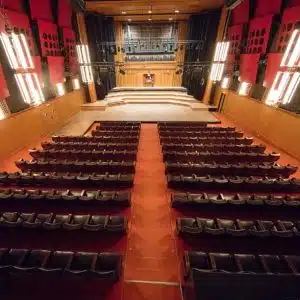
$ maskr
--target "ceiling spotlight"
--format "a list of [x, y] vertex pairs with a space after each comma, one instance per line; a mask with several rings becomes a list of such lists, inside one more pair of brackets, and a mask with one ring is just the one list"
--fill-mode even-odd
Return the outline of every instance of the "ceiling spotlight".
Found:
[[179, 13], [179, 10], [177, 9], [173, 12], [178, 13]]
[[148, 13], [151, 14], [152, 14], [152, 10], [148, 10]]
[[124, 11], [120, 12], [124, 15], [127, 13]]
[[169, 21], [172, 21], [173, 19], [174, 18], [169, 18]]
[[150, 19], [149, 17], [148, 21], [152, 21], [151, 17]]
[[133, 19], [128, 19], [128, 22], [131, 22], [132, 20]]

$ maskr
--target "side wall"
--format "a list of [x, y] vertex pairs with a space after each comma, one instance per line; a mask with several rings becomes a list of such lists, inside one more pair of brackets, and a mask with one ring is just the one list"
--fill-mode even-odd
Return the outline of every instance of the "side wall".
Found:
[[298, 159], [300, 159], [300, 116], [281, 109], [268, 106], [252, 98], [240, 96], [234, 92], [217, 88], [214, 100], [214, 104], [218, 106], [220, 97], [222, 91], [226, 94], [222, 110], [222, 114], [228, 117], [238, 125], [256, 135], [261, 137], [275, 146], [283, 150]]
[[15, 153], [27, 146], [38, 141], [43, 135], [50, 134], [57, 130], [68, 121], [70, 117], [80, 111], [81, 104], [85, 103], [85, 94], [83, 89], [71, 92], [63, 96], [47, 102], [37, 107], [30, 108], [24, 111], [12, 115], [6, 119], [0, 121], [0, 159], [2, 160]]

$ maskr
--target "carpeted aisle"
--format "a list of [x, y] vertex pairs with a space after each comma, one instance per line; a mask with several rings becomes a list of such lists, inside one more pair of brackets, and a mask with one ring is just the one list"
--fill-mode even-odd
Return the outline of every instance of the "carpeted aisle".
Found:
[[136, 169], [135, 182], [133, 193], [132, 215], [130, 231], [128, 237], [128, 245], [125, 260], [123, 300], [132, 300], [151, 299], [160, 300], [164, 299], [181, 300], [179, 262], [176, 250], [176, 244], [171, 221], [171, 213], [167, 190], [166, 180], [164, 174], [164, 165], [162, 161], [157, 125], [155, 124], [142, 124]]

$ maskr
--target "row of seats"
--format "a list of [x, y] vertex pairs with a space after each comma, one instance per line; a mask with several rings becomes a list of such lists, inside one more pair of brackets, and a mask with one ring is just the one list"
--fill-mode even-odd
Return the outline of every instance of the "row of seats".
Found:
[[77, 230], [98, 231], [121, 233], [127, 232], [127, 218], [122, 216], [94, 215], [84, 215], [62, 214], [49, 213], [45, 214], [33, 213], [4, 212], [0, 214], [0, 230], [7, 228], [18, 228], [35, 229], [56, 230], [60, 229], [69, 230]]
[[300, 221], [286, 221], [278, 220], [276, 221], [260, 220], [218, 219], [211, 219], [196, 217], [198, 218], [177, 218], [177, 233], [181, 235], [194, 235], [199, 236], [203, 235], [220, 236], [243, 237], [251, 236], [258, 237], [280, 237], [284, 238], [291, 237], [300, 237]]
[[209, 193], [201, 193], [197, 194], [193, 193], [173, 193], [171, 197], [171, 203], [173, 207], [195, 205], [200, 207], [209, 206], [215, 207], [215, 205], [232, 207], [232, 209], [235, 207], [244, 208], [249, 211], [252, 208], [261, 208], [265, 207], [269, 209], [272, 207], [277, 207], [282, 210], [285, 208], [300, 208], [300, 195], [274, 194], [247, 194]]
[[91, 133], [93, 137], [111, 138], [115, 137], [124, 138], [124, 139], [129, 138], [138, 138], [139, 136], [139, 132], [137, 131], [100, 131], [92, 131], [92, 133]]
[[138, 125], [123, 125], [125, 126], [119, 125], [105, 125], [101, 124], [101, 125], [96, 126], [95, 130], [100, 131], [112, 132], [115, 131], [131, 131], [129, 132], [136, 131], [136, 132], [140, 131], [140, 124]]
[[137, 121], [101, 121], [100, 124], [103, 127], [109, 127], [107, 128], [113, 127], [117, 127], [132, 126], [136, 126], [140, 127], [141, 126], [141, 122]]
[[42, 171], [53, 172], [82, 172], [91, 173], [95, 172], [99, 173], [108, 172], [112, 174], [121, 173], [135, 173], [135, 162], [129, 161], [103, 161], [99, 159], [98, 161], [79, 161], [69, 160], [43, 159], [27, 161], [23, 160], [16, 161], [16, 165], [22, 172], [29, 171], [44, 172]]
[[267, 148], [263, 145], [247, 145], [225, 144], [175, 144], [172, 143], [168, 144], [162, 144], [162, 150], [163, 152], [174, 151], [179, 151], [177, 152], [186, 151], [196, 151], [201, 152], [205, 151], [216, 152], [234, 152], [255, 153], [264, 153], [266, 149]]
[[35, 159], [43, 158], [48, 159], [64, 159], [73, 160], [71, 159], [80, 160], [98, 160], [103, 159], [101, 160], [128, 161], [136, 161], [137, 150], [130, 151], [126, 150], [122, 151], [118, 150], [110, 150], [106, 151], [100, 150], [78, 150], [74, 149], [66, 150], [46, 150], [30, 149], [29, 154]]
[[2, 276], [17, 275], [29, 275], [37, 274], [40, 276], [52, 277], [63, 276], [85, 279], [108, 279], [114, 281], [118, 280], [122, 269], [122, 256], [115, 253], [100, 253], [82, 252], [62, 251], [17, 249], [8, 249], [2, 248], [0, 251], [0, 273]]
[[295, 173], [298, 168], [290, 165], [284, 166], [275, 163], [275, 164], [264, 163], [260, 164], [246, 163], [230, 164], [226, 163], [222, 164], [190, 163], [173, 163], [165, 162], [166, 173], [172, 174], [177, 173], [185, 175], [189, 175], [196, 174], [197, 176], [208, 175], [215, 176], [224, 175], [229, 176], [234, 173], [237, 176], [267, 176], [276, 177], [280, 176], [284, 177], [288, 177]]
[[65, 205], [70, 203], [77, 205], [83, 204], [87, 205], [91, 204], [104, 205], [109, 205], [130, 206], [131, 202], [131, 193], [127, 191], [122, 192], [110, 191], [104, 191], [98, 190], [94, 191], [78, 190], [58, 190], [54, 189], [50, 190], [33, 189], [24, 189], [0, 189], [0, 203], [5, 203], [8, 201], [19, 201], [28, 203], [34, 202], [39, 203], [43, 200], [43, 203], [53, 204], [57, 205], [61, 204]]
[[237, 176], [233, 177], [219, 176], [221, 177], [206, 175], [208, 176], [198, 176], [194, 175], [190, 176], [176, 175], [168, 174], [167, 177], [168, 186], [171, 188], [182, 189], [187, 189], [210, 190], [216, 191], [217, 190], [230, 191], [273, 192], [300, 192], [300, 179], [293, 178], [291, 179], [279, 178], [257, 177], [241, 177]]
[[181, 152], [172, 151], [168, 152], [167, 151], [163, 153], [163, 157], [164, 161], [175, 162], [216, 162], [220, 163], [222, 162], [226, 163], [249, 162], [276, 162], [280, 157], [280, 153], [272, 153], [268, 154], [264, 153], [255, 153], [233, 152], [196, 152], [198, 151], [192, 152], [185, 151]]
[[76, 143], [70, 142], [45, 142], [41, 144], [42, 148], [46, 150], [82, 150], [86, 149], [87, 150], [100, 150], [105, 151], [116, 150], [123, 151], [125, 150], [130, 151], [137, 150], [138, 146], [138, 143], [116, 143], [112, 144], [106, 143], [98, 143], [78, 142], [74, 142]]
[[243, 133], [242, 132], [232, 131], [204, 130], [202, 131], [160, 131], [160, 137], [204, 137], [202, 136], [215, 137], [234, 138], [239, 138], [243, 137]]
[[172, 131], [185, 131], [189, 132], [194, 131], [227, 131], [232, 132], [236, 131], [236, 128], [234, 127], [216, 127], [198, 126], [172, 126], [164, 125], [160, 125], [158, 126], [159, 132]]
[[32, 173], [34, 172], [22, 173], [17, 172], [13, 173], [1, 172], [0, 175], [0, 186], [9, 186], [13, 185], [22, 186], [26, 185], [29, 186], [39, 186], [58, 187], [56, 186], [70, 187], [70, 186], [78, 188], [86, 187], [97, 188], [130, 188], [133, 186], [134, 176], [133, 174], [102, 174], [96, 173], [90, 174], [86, 173], [64, 173], [48, 172], [44, 172]]
[[83, 143], [81, 142], [90, 143], [138, 143], [139, 138], [138, 136], [132, 137], [127, 137], [123, 136], [117, 137], [100, 137], [94, 136], [96, 137], [90, 136], [52, 136], [52, 140], [55, 142], [72, 142]]
[[247, 138], [237, 138], [231, 137], [233, 138], [219, 137], [213, 137], [209, 136], [205, 137], [192, 137], [184, 136], [186, 137], [170, 136], [163, 136], [165, 137], [160, 137], [161, 144], [170, 143], [177, 143], [186, 144], [190, 143], [195, 144], [223, 144], [228, 143], [226, 144], [245, 145], [252, 145], [253, 141], [253, 138], [245, 137]]
[[244, 254], [214, 253], [207, 253], [191, 251], [184, 254], [184, 266], [185, 274], [189, 282], [186, 288], [191, 289], [196, 300], [213, 300], [222, 299], [229, 300], [236, 299], [251, 300], [255, 299], [262, 300], [271, 299], [275, 300], [292, 299], [299, 299], [300, 295], [299, 285], [300, 283], [300, 256], [294, 255], [290, 255]]
[[198, 127], [196, 126], [207, 127], [208, 125], [208, 123], [207, 122], [197, 121], [161, 121], [157, 123], [159, 128], [161, 126], [178, 127], [184, 126], [193, 127]]

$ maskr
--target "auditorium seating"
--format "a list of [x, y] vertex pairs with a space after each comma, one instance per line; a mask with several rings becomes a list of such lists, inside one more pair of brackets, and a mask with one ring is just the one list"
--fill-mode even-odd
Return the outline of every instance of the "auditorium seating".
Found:
[[108, 150], [104, 151], [98, 150], [58, 150], [46, 150], [30, 149], [29, 154], [35, 159], [41, 159], [39, 158], [48, 159], [64, 159], [73, 160], [71, 159], [78, 160], [91, 160], [89, 161], [97, 160], [130, 161], [135, 161], [136, 159], [137, 151], [133, 150], [134, 151], [123, 150], [125, 151], [115, 150]]
[[1, 276], [22, 276], [35, 275], [43, 277], [58, 277], [62, 276], [67, 278], [107, 280], [116, 281], [118, 280], [122, 269], [122, 256], [114, 253], [100, 253], [80, 252], [64, 251], [42, 250], [35, 249], [31, 250], [27, 249], [4, 249], [0, 249], [0, 272]]
[[55, 142], [76, 142], [80, 143], [84, 142], [89, 143], [138, 143], [139, 138], [138, 136], [132, 137], [118, 136], [120, 137], [106, 136], [99, 137], [97, 136], [52, 136], [52, 140]]
[[176, 136], [168, 136], [160, 137], [161, 144], [168, 143], [180, 143], [185, 144], [189, 143], [198, 144], [221, 144], [228, 143], [226, 144], [247, 145], [251, 145], [253, 142], [253, 138], [237, 138], [233, 137], [229, 138], [225, 137], [212, 137], [210, 135], [203, 137], [199, 136], [197, 137], [193, 136], [193, 137], [184, 136], [180, 137]]
[[138, 138], [139, 136], [139, 131], [123, 131], [107, 130], [101, 131], [95, 130], [93, 131], [92, 132], [92, 136], [95, 137], [113, 137], [111, 138], [117, 137], [121, 138], [121, 137], [126, 139], [127, 138]]
[[46, 159], [42, 159], [27, 161], [23, 160], [23, 159], [16, 162], [16, 166], [23, 172], [29, 172], [27, 171], [38, 172], [70, 172], [101, 173], [109, 172], [109, 175], [114, 175], [119, 173], [123, 174], [128, 173], [135, 173], [135, 161], [109, 161], [111, 160], [102, 161], [100, 157], [100, 159], [96, 161], [85, 160], [66, 160]]
[[292, 178], [293, 179], [279, 178], [257, 177], [249, 176], [251, 177], [241, 177], [237, 176], [233, 177], [225, 176], [219, 176], [221, 177], [206, 175], [208, 176], [199, 176], [193, 175], [189, 176], [179, 175], [174, 175], [168, 174], [167, 177], [168, 186], [171, 188], [180, 189], [187, 189], [219, 191], [219, 190], [228, 191], [232, 191], [263, 192], [284, 192], [288, 193], [293, 192], [300, 192], [300, 179]]
[[237, 129], [233, 127], [213, 127], [197, 126], [175, 126], [163, 125], [159, 125], [158, 128], [160, 133], [162, 133], [166, 131], [188, 131], [186, 132], [193, 131], [226, 131], [233, 132]]
[[132, 151], [137, 150], [138, 146], [138, 143], [116, 143], [112, 144], [106, 143], [97, 143], [79, 142], [75, 143], [71, 142], [45, 142], [41, 144], [41, 145], [43, 149], [48, 150], [85, 150], [83, 149], [90, 150], [109, 151], [113, 150], [122, 151]]
[[264, 153], [266, 149], [267, 148], [263, 145], [247, 145], [225, 144], [183, 144], [177, 143], [179, 144], [170, 143], [166, 144], [162, 143], [162, 149], [163, 153], [166, 152], [175, 151], [179, 152], [186, 151], [195, 151], [202, 152], [206, 151], [215, 152], [234, 152], [255, 153]]
[[[192, 289], [195, 299], [199, 300], [234, 299], [243, 299], [247, 300], [260, 299], [258, 300], [273, 299], [279, 300], [286, 299], [298, 299], [300, 295], [299, 285], [300, 281], [300, 257], [292, 255], [279, 255], [257, 254], [208, 253], [191, 251], [184, 254], [184, 274], [189, 283], [185, 289]], [[187, 294], [189, 290], [183, 291]]]
[[161, 121], [159, 122], [158, 123], [158, 127], [164, 126], [173, 127], [193, 127], [198, 127], [198, 126], [202, 127], [206, 127], [208, 126], [207, 122], [195, 121]]
[[220, 163], [223, 162], [227, 163], [248, 162], [254, 162], [258, 163], [263, 162], [273, 162], [277, 161], [280, 157], [280, 153], [273, 153], [269, 154], [263, 153], [254, 153], [232, 152], [196, 152], [198, 151], [190, 152], [187, 151], [179, 152], [164, 152], [163, 157], [164, 161], [173, 162], [216, 162]]
[[82, 204], [87, 205], [94, 205], [92, 204], [101, 205], [126, 206], [130, 206], [131, 200], [131, 192], [127, 191], [118, 192], [112, 191], [108, 191], [94, 190], [90, 191], [82, 190], [59, 190], [53, 189], [49, 190], [35, 189], [24, 188], [26, 189], [0, 189], [0, 205], [6, 203], [11, 203], [15, 208], [16, 202], [25, 203], [41, 203], [57, 205], [59, 208], [61, 205], [66, 206], [73, 204], [78, 205]]
[[[268, 210], [274, 209], [278, 208], [280, 211], [284, 211], [287, 209], [296, 209], [300, 208], [300, 195], [298, 194], [293, 195], [287, 194], [274, 194], [272, 190], [271, 193], [260, 194], [250, 193], [237, 194], [219, 193], [198, 193], [200, 194], [192, 193], [173, 193], [171, 199], [171, 203], [173, 207], [189, 207], [187, 206], [199, 207], [200, 209], [204, 209], [204, 207], [210, 207], [214, 209], [220, 209], [222, 207], [227, 207], [232, 210], [237, 209], [243, 209], [246, 211], [267, 209]], [[216, 213], [220, 212], [217, 210]]]
[[125, 126], [119, 125], [111, 125], [105, 124], [107, 125], [101, 124], [100, 126], [96, 126], [95, 130], [100, 131], [105, 131], [109, 132], [114, 131], [139, 132], [140, 130], [140, 124], [138, 125], [123, 125]]
[[218, 176], [222, 175], [229, 176], [234, 173], [237, 176], [266, 176], [277, 177], [281, 176], [286, 178], [290, 176], [296, 172], [298, 168], [294, 166], [286, 165], [288, 166], [282, 166], [278, 164], [260, 163], [262, 164], [248, 163], [239, 163], [233, 164], [225, 163], [221, 164], [211, 163], [185, 163], [175, 162], [173, 163], [165, 162], [166, 173], [173, 174], [193, 175], [202, 176], [208, 174], [212, 176]]
[[239, 238], [242, 237], [257, 237], [264, 238], [268, 237], [277, 238], [285, 238], [300, 237], [300, 221], [295, 221], [279, 220], [275, 221], [265, 220], [251, 220], [229, 219], [222, 219], [218, 218], [212, 219], [199, 217], [195, 218], [177, 218], [177, 233], [183, 236], [190, 235], [197, 237], [200, 237], [205, 235], [213, 237], [219, 236]]
[[2, 212], [0, 215], [0, 231], [9, 228], [15, 228], [18, 232], [19, 228], [25, 229], [61, 230], [75, 231], [82, 230], [94, 232], [121, 233], [125, 233], [127, 230], [127, 218], [123, 216], [94, 215], [81, 215], [67, 214], [45, 213]]
[[12, 173], [2, 172], [0, 175], [0, 186], [9, 186], [13, 185], [22, 186], [29, 186], [66, 187], [83, 188], [81, 187], [98, 188], [130, 188], [133, 186], [134, 176], [133, 174], [124, 174], [92, 173], [93, 174], [85, 173], [67, 173], [45, 172], [39, 172], [17, 173]]
[[[175, 131], [171, 130], [173, 131], [160, 131], [159, 133], [161, 137], [200, 137], [205, 136], [221, 138], [240, 138], [244, 137], [242, 132], [232, 131], [211, 130], [195, 131]], [[104, 132], [103, 133], [105, 136]]]

